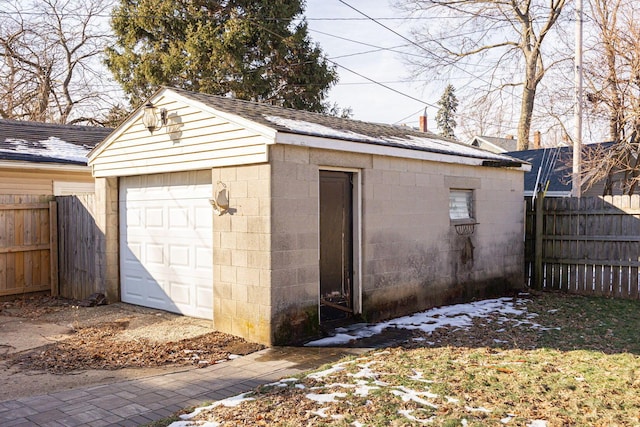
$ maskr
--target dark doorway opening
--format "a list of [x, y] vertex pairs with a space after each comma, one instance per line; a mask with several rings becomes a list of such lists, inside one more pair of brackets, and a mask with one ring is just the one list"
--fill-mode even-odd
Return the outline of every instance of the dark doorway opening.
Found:
[[337, 171], [320, 171], [320, 293], [320, 319], [321, 323], [343, 320], [353, 317], [353, 173]]

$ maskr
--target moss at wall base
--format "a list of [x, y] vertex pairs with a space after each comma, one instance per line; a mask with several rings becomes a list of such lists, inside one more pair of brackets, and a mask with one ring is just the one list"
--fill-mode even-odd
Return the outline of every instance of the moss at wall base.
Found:
[[446, 287], [435, 287], [425, 284], [401, 287], [397, 287], [390, 291], [372, 293], [363, 295], [363, 318], [370, 323], [406, 315], [440, 306], [468, 302], [476, 300], [497, 297], [512, 294], [514, 290], [521, 289], [522, 285], [520, 281], [501, 278], [488, 279], [488, 280], [457, 284]]
[[279, 313], [274, 320], [274, 330], [273, 345], [294, 345], [301, 344], [306, 340], [317, 337], [320, 332], [319, 326], [318, 307], [315, 305], [311, 306], [298, 308], [293, 307]]

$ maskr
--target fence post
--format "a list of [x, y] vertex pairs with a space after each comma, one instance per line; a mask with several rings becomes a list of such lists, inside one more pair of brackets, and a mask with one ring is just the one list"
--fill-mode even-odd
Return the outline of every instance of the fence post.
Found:
[[58, 235], [57, 212], [57, 205], [55, 201], [50, 201], [49, 204], [50, 243], [50, 268], [51, 296], [59, 296], [58, 256]]
[[534, 256], [534, 279], [533, 284], [534, 289], [541, 290], [543, 289], [543, 279], [542, 275], [543, 263], [543, 223], [544, 225], [543, 210], [544, 192], [538, 192], [535, 202], [535, 229]]

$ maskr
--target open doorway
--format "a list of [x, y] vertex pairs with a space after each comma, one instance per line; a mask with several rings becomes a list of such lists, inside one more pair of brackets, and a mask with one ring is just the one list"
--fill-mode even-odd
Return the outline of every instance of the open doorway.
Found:
[[322, 170], [320, 174], [320, 189], [319, 193], [320, 219], [320, 321], [323, 323], [348, 319], [354, 315], [354, 215], [353, 190], [354, 172], [332, 171]]

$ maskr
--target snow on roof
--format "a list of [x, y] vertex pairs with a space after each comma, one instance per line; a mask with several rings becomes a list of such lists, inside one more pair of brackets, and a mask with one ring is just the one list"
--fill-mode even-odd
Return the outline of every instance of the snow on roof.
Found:
[[56, 137], [51, 137], [42, 141], [32, 142], [20, 139], [7, 138], [0, 147], [0, 153], [4, 153], [17, 154], [26, 156], [30, 155], [39, 156], [46, 154], [46, 157], [53, 159], [78, 163], [87, 163], [87, 155], [91, 148], [85, 145], [81, 146], [69, 143]]
[[384, 140], [380, 138], [376, 138], [350, 131], [339, 130], [315, 123], [299, 120], [289, 119], [277, 116], [271, 116], [265, 115], [264, 118], [268, 121], [272, 123], [286, 128], [297, 133], [333, 138], [382, 143]]
[[0, 119], [0, 160], [40, 163], [57, 163], [79, 165], [86, 165], [88, 152], [111, 133], [112, 129], [103, 127], [71, 125]]
[[361, 133], [333, 128], [317, 123], [301, 120], [290, 119], [279, 116], [263, 115], [264, 119], [278, 126], [283, 127], [295, 133], [323, 137], [397, 146], [412, 149], [417, 149], [466, 156], [503, 161], [509, 161], [514, 159], [508, 156], [489, 152], [473, 146], [442, 138], [434, 137], [427, 133], [426, 136], [419, 136], [414, 133], [401, 136], [402, 130], [396, 135], [379, 136], [366, 135]]

